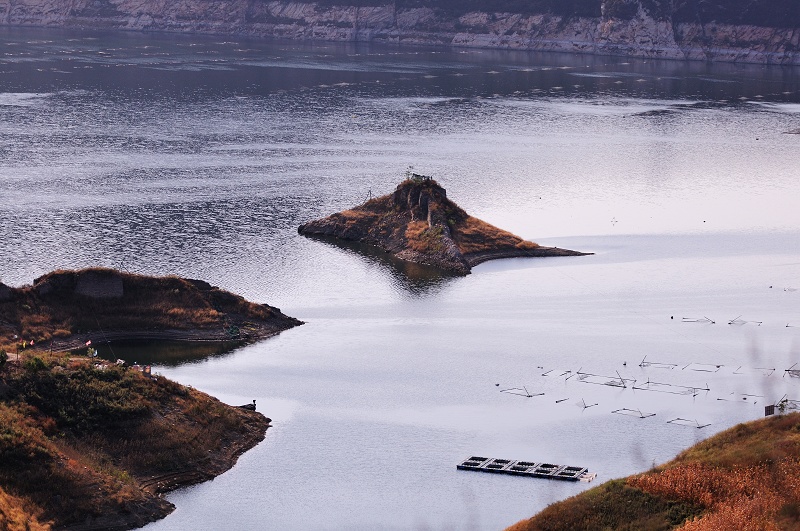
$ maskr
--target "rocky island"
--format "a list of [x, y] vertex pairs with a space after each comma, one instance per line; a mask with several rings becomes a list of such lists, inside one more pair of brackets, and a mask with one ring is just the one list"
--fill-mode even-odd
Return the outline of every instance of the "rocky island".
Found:
[[87, 341], [100, 342], [140, 339], [189, 340], [221, 341], [226, 340], [250, 341], [265, 338], [303, 323], [282, 313], [278, 309], [267, 305], [251, 303], [239, 296], [215, 287], [204, 281], [174, 277], [150, 277], [99, 268], [74, 271], [56, 271], [35, 279], [33, 285], [13, 288], [0, 284], [0, 346], [24, 341], [39, 344], [46, 342], [48, 347], [58, 351], [84, 346]]
[[[14, 288], [0, 284], [0, 529], [21, 530], [63, 529], [78, 530], [121, 530], [135, 528], [168, 515], [174, 508], [161, 494], [179, 487], [209, 480], [232, 467], [240, 455], [264, 439], [270, 420], [255, 410], [254, 403], [237, 408], [136, 366], [104, 361], [85, 355], [88, 342], [149, 338], [216, 341], [261, 339], [302, 323], [271, 306], [256, 304], [201, 281], [173, 277], [153, 278], [100, 268], [77, 271], [58, 271], [39, 278], [30, 286]], [[66, 350], [80, 345], [82, 351]]]
[[447, 197], [446, 190], [430, 177], [410, 173], [408, 178], [399, 184], [394, 193], [371, 199], [360, 206], [299, 226], [298, 233], [309, 236], [323, 236], [365, 243], [378, 247], [400, 259], [436, 267], [458, 275], [467, 275], [475, 265], [492, 259], [518, 257], [575, 256], [588, 254], [554, 247], [544, 247], [516, 236], [469, 215]]

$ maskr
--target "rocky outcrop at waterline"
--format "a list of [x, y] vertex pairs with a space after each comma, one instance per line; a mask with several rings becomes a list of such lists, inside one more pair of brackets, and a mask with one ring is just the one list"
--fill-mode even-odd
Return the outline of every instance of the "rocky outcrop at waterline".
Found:
[[303, 322], [285, 315], [277, 308], [264, 304], [255, 304], [203, 281], [176, 277], [151, 277], [126, 273], [110, 269], [94, 268], [75, 271], [56, 271], [37, 278], [32, 285], [15, 288], [0, 285], [0, 345], [33, 341], [35, 345], [46, 341], [55, 351], [84, 346], [87, 341], [102, 342], [118, 340], [148, 339], [227, 341], [232, 340], [251, 341], [269, 337]]
[[394, 193], [368, 200], [363, 205], [299, 226], [298, 233], [309, 236], [324, 236], [374, 245], [403, 260], [433, 266], [460, 275], [468, 274], [473, 266], [492, 259], [518, 257], [572, 256], [587, 254], [559, 248], [539, 246], [469, 215], [446, 196], [446, 190], [429, 177], [415, 176], [400, 183]]
[[0, 24], [9, 25], [184, 32], [312, 40], [403, 43], [622, 55], [638, 57], [800, 65], [800, 11], [795, 0], [721, 0], [713, 3], [700, 0], [583, 0], [475, 1], [437, 0], [320, 0], [316, 2], [231, 0], [187, 0], [179, 2], [148, 0], [8, 0], [0, 3]]

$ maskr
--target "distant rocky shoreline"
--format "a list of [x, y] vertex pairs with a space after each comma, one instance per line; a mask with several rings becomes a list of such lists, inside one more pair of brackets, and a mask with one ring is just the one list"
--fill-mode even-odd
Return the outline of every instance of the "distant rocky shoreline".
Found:
[[791, 6], [729, 0], [725, 7], [689, 0], [678, 5], [664, 0], [584, 0], [573, 3], [546, 1], [533, 2], [522, 11], [511, 2], [472, 2], [469, 8], [456, 9], [447, 0], [412, 1], [353, 0], [305, 2], [298, 1], [190, 0], [183, 2], [157, 2], [153, 0], [79, 0], [67, 3], [56, 0], [13, 0], [0, 6], [0, 25], [173, 32], [233, 35], [248, 37], [350, 42], [373, 42], [599, 54], [649, 58], [789, 65], [800, 65], [800, 36]]

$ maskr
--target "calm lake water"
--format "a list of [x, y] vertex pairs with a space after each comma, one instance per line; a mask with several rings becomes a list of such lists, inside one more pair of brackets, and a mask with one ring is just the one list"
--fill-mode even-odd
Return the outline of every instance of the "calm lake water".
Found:
[[[672, 458], [682, 449], [736, 423], [762, 417], [764, 405], [786, 397], [800, 401], [800, 381], [784, 372], [800, 359], [800, 134], [800, 77], [799, 69], [488, 51], [263, 42], [219, 37], [76, 33], [1, 28], [0, 47], [0, 281], [20, 286], [53, 269], [107, 266], [138, 273], [197, 277], [307, 321], [273, 339], [199, 359], [167, 348], [153, 370], [237, 405], [256, 400], [275, 427], [232, 470], [210, 482], [170, 494], [177, 511], [147, 529], [469, 529], [498, 530], [591, 486], [457, 471], [456, 464], [471, 455], [587, 466], [604, 480], [636, 473]], [[462, 279], [417, 273], [372, 253], [299, 237], [296, 226], [393, 190], [408, 166], [435, 177], [457, 203], [476, 216], [539, 243], [592, 252], [593, 256], [489, 262]], [[619, 374], [626, 386], [607, 385]]]

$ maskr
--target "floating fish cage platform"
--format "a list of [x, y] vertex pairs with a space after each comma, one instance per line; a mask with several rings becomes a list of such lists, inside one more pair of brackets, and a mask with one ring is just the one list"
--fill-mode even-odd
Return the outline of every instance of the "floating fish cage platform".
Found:
[[477, 456], [471, 456], [456, 466], [458, 470], [467, 470], [551, 479], [571, 481], [590, 481], [596, 477], [596, 473], [589, 473], [587, 468], [574, 466], [559, 465], [542, 462], [522, 461], [489, 458]]

